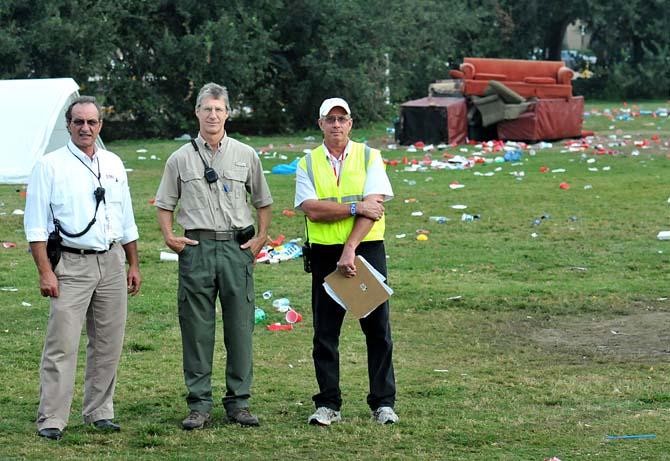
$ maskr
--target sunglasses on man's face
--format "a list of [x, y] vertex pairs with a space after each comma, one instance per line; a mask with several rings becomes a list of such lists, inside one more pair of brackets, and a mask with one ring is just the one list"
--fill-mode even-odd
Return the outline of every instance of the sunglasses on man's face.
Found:
[[78, 127], [83, 127], [85, 123], [86, 124], [91, 127], [96, 127], [100, 122], [99, 120], [95, 119], [83, 120], [85, 119], [73, 119], [71, 123]]

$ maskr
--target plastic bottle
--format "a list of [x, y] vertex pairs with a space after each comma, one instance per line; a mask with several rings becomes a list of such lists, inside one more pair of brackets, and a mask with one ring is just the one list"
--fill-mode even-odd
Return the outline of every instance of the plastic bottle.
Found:
[[261, 323], [262, 321], [266, 320], [266, 314], [264, 310], [256, 306], [255, 311], [255, 324]]

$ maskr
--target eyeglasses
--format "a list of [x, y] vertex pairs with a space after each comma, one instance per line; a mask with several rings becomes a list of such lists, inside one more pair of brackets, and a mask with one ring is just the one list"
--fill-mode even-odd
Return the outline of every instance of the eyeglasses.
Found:
[[198, 109], [208, 114], [215, 113], [218, 115], [223, 115], [226, 111], [226, 109], [222, 107], [203, 106]]
[[85, 123], [86, 124], [91, 127], [96, 127], [100, 122], [99, 120], [95, 119], [84, 120], [82, 119], [74, 119], [71, 123], [78, 127], [83, 127]]
[[343, 124], [352, 119], [351, 118], [351, 117], [347, 115], [337, 115], [339, 116], [332, 115], [328, 115], [322, 118], [326, 123], [331, 124], [335, 124], [333, 123], [338, 122], [341, 124]]

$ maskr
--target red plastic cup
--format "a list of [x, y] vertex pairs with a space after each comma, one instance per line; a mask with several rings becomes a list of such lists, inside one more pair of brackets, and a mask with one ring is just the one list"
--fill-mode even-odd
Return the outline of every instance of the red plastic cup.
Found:
[[289, 309], [286, 313], [285, 317], [286, 321], [290, 324], [299, 323], [302, 319], [302, 315], [294, 310], [293, 309]]

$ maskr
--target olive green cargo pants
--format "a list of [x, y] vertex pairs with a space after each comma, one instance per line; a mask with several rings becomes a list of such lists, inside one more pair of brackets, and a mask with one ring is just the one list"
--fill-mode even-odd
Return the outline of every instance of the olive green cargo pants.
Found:
[[222, 309], [224, 340], [227, 355], [226, 366], [226, 392], [223, 403], [228, 413], [235, 409], [248, 407], [252, 377], [252, 336], [254, 325], [253, 253], [249, 250], [241, 250], [238, 243], [234, 240], [220, 241], [202, 239], [196, 246], [186, 246], [179, 256], [179, 279], [178, 296], [179, 318], [182, 337], [184, 378], [188, 391], [187, 402], [190, 409], [209, 413], [213, 405], [211, 381], [216, 322], [216, 298], [218, 294]]

